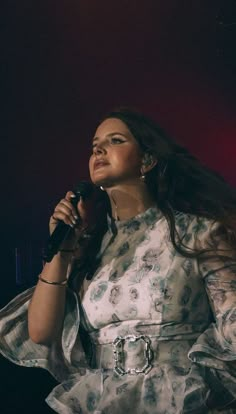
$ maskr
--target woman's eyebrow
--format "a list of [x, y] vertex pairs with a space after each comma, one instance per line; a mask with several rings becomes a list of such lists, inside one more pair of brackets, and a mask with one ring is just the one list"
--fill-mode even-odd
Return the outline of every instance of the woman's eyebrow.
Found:
[[107, 134], [107, 136], [120, 135], [124, 137], [126, 137], [126, 135], [120, 132], [113, 132], [109, 134]]

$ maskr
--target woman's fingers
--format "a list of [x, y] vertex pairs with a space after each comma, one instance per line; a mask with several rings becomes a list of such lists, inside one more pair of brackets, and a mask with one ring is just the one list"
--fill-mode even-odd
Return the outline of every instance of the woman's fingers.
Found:
[[94, 223], [94, 202], [93, 198], [84, 200], [82, 198], [77, 202], [72, 200], [77, 197], [75, 195], [72, 191], [68, 191], [63, 199], [57, 204], [51, 217], [49, 224], [51, 233], [53, 232], [59, 221], [63, 221], [66, 224], [76, 229], [76, 235], [77, 235], [86, 228], [91, 227]]
[[69, 225], [73, 228], [77, 223], [79, 218], [75, 208], [71, 202], [71, 198], [72, 192], [68, 192], [66, 195], [66, 198], [62, 199], [57, 205], [52, 215], [51, 220], [52, 221], [54, 220], [55, 222], [60, 220]]

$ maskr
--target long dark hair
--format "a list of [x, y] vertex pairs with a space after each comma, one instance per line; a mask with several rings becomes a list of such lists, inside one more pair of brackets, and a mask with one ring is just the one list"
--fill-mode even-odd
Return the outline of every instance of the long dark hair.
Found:
[[199, 252], [190, 253], [184, 249], [180, 240], [177, 244], [178, 236], [176, 232], [174, 210], [210, 219], [220, 224], [220, 232], [231, 248], [236, 252], [236, 190], [231, 187], [218, 173], [212, 171], [204, 165], [185, 148], [179, 145], [171, 139], [161, 127], [151, 119], [142, 114], [125, 108], [111, 111], [104, 119], [111, 118], [116, 118], [125, 123], [143, 151], [153, 154], [158, 160], [157, 164], [146, 176], [146, 183], [158, 206], [169, 222], [171, 240], [175, 247], [180, 253], [185, 255], [196, 256]]
[[[174, 142], [156, 122], [140, 113], [124, 108], [109, 112], [101, 121], [110, 118], [116, 118], [125, 123], [132, 134], [139, 144], [143, 152], [149, 153], [155, 156], [158, 161], [156, 165], [150, 172], [146, 174], [146, 183], [158, 206], [168, 221], [170, 232], [171, 241], [178, 252], [186, 257], [196, 257], [206, 252], [212, 249], [191, 250], [184, 245], [178, 235], [175, 220], [175, 211], [181, 212], [197, 216], [207, 218], [220, 224], [217, 236], [223, 238], [231, 251], [230, 256], [236, 256], [236, 190], [231, 187], [218, 173], [212, 171], [208, 168], [200, 163], [187, 149]], [[104, 233], [107, 227], [103, 225], [102, 233]], [[104, 202], [107, 202], [104, 195]], [[95, 253], [91, 248], [91, 252]]]

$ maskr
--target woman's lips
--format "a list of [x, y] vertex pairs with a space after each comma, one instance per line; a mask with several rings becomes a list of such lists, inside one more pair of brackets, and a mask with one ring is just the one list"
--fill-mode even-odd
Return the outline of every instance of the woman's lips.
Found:
[[99, 161], [95, 161], [94, 166], [94, 170], [95, 170], [97, 169], [105, 166], [108, 165], [108, 162], [101, 160], [97, 160]]

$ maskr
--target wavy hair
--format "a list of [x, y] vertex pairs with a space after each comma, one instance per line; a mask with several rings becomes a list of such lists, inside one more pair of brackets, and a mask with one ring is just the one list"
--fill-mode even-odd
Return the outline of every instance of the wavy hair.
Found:
[[[151, 119], [142, 114], [125, 108], [122, 108], [111, 112], [103, 119], [112, 118], [116, 118], [125, 123], [143, 151], [153, 154], [158, 161], [156, 165], [150, 172], [146, 174], [146, 183], [158, 206], [168, 221], [170, 229], [170, 234], [172, 242], [177, 250], [182, 254], [189, 255], [186, 249], [182, 249], [183, 245], [179, 239], [179, 244], [175, 243], [178, 236], [176, 232], [174, 210], [210, 219], [220, 224], [220, 231], [223, 237], [236, 254], [236, 190], [227, 183], [222, 176], [206, 167], [185, 148], [173, 141], [159, 125]], [[189, 256], [196, 256], [199, 252], [195, 251]]]
[[[158, 162], [154, 168], [146, 174], [146, 183], [158, 207], [166, 217], [169, 227], [171, 240], [176, 250], [185, 257], [197, 257], [206, 252], [214, 249], [214, 247], [208, 249], [192, 250], [186, 247], [181, 240], [176, 229], [175, 214], [175, 210], [185, 213], [206, 218], [219, 223], [219, 227], [217, 236], [224, 240], [231, 251], [230, 257], [236, 256], [236, 190], [231, 187], [219, 174], [206, 167], [185, 148], [175, 142], [166, 133], [156, 122], [140, 113], [126, 108], [121, 108], [110, 112], [101, 120], [103, 121], [109, 118], [116, 118], [124, 122], [132, 134], [139, 144], [143, 152], [149, 153], [156, 157]], [[106, 227], [103, 222], [103, 226], [100, 230], [100, 235], [106, 231]], [[104, 202], [107, 208], [107, 200], [104, 194]], [[94, 257], [94, 250], [91, 244], [91, 251]], [[212, 246], [215, 245], [213, 240]]]

